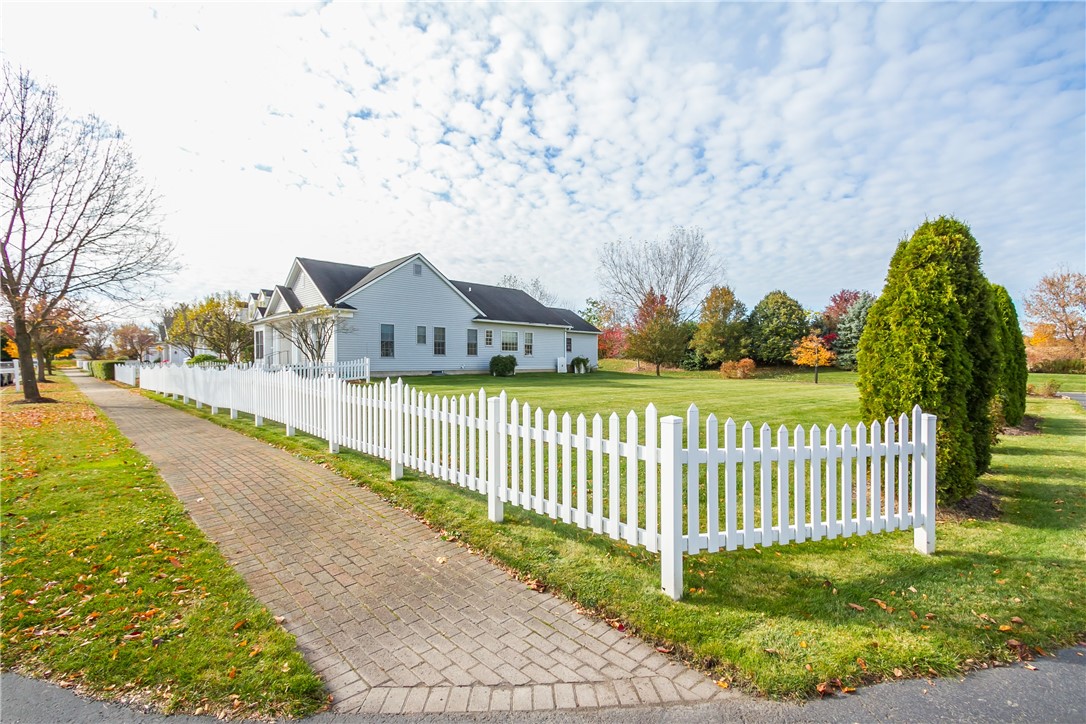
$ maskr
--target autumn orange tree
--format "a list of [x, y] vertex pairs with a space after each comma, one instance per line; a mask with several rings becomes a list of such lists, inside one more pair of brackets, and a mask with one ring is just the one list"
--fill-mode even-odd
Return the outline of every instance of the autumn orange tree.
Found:
[[834, 361], [836, 356], [825, 339], [813, 329], [810, 333], [796, 343], [791, 352], [792, 359], [797, 365], [814, 367], [814, 383], [818, 383], [819, 366], [830, 366]]
[[661, 366], [667, 364], [677, 364], [685, 353], [687, 346], [687, 334], [680, 322], [678, 311], [667, 303], [666, 295], [657, 294], [650, 286], [635, 314], [633, 327], [627, 337], [627, 355], [655, 365], [656, 376], [660, 376]]

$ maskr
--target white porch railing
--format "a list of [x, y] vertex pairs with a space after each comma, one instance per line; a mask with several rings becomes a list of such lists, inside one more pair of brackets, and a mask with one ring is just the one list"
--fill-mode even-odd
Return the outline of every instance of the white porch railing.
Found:
[[487, 496], [490, 520], [501, 521], [507, 503], [661, 554], [661, 589], [674, 600], [683, 596], [682, 554], [767, 546], [914, 529], [914, 546], [924, 554], [935, 551], [935, 417], [914, 408], [911, 414], [868, 425], [786, 430], [725, 421], [722, 426], [713, 414], [702, 422], [697, 407], [689, 406], [686, 423], [676, 415], [659, 419], [652, 404], [640, 415], [561, 416], [480, 391], [471, 395], [439, 397], [391, 380], [373, 385], [352, 385], [334, 377], [308, 377], [259, 369], [204, 369], [144, 366], [140, 386], [213, 408], [253, 414], [257, 425], [268, 419], [283, 423], [289, 436], [300, 430], [329, 441], [332, 453], [342, 446], [390, 460], [394, 480], [406, 467]]

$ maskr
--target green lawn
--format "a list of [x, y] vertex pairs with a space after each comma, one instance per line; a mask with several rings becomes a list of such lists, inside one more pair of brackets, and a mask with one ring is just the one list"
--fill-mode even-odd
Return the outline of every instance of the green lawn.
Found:
[[3, 430], [2, 497], [3, 516], [0, 520], [2, 627], [0, 650], [3, 668], [52, 679], [65, 686], [78, 685], [101, 696], [152, 704], [166, 711], [270, 718], [311, 714], [325, 704], [322, 684], [296, 649], [294, 637], [284, 631], [194, 523], [151, 464], [66, 378], [58, 377], [45, 388], [57, 404], [13, 405], [18, 396], [11, 387], [0, 393]]
[[[937, 552], [928, 558], [913, 551], [911, 532], [687, 557], [685, 599], [674, 603], [659, 593], [658, 558], [644, 551], [506, 505], [506, 523], [488, 523], [484, 497], [411, 473], [395, 484], [387, 481], [387, 464], [347, 451], [331, 456], [322, 441], [302, 435], [287, 438], [277, 424], [254, 429], [249, 421], [185, 407], [191, 413], [279, 445], [349, 475], [395, 503], [411, 509], [435, 527], [608, 618], [619, 618], [632, 630], [724, 680], [777, 697], [811, 696], [820, 682], [838, 678], [851, 685], [897, 677], [943, 675], [1077, 641], [1086, 630], [1086, 609], [1081, 595], [1086, 585], [1086, 449], [1086, 412], [1070, 401], [1030, 398], [1028, 413], [1041, 418], [1042, 435], [1006, 437], [996, 449], [993, 471], [980, 481], [1002, 495], [1003, 515], [996, 520], [946, 519], [939, 522]], [[857, 422], [857, 395], [848, 372], [830, 376], [820, 385], [782, 375], [764, 380], [727, 381], [713, 375], [680, 373], [663, 377], [605, 372], [584, 376], [524, 375], [500, 380], [483, 376], [413, 378], [410, 382], [438, 395], [504, 388], [522, 402], [574, 413], [621, 412], [655, 402], [663, 414], [682, 413], [692, 400], [703, 411], [761, 424]], [[1009, 648], [1012, 639], [1034, 649]]]

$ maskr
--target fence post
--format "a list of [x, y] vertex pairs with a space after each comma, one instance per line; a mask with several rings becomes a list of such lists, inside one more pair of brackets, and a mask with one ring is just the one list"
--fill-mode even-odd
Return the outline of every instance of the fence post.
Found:
[[501, 404], [500, 398], [495, 396], [487, 399], [487, 444], [486, 448], [487, 462], [487, 481], [488, 513], [489, 519], [493, 522], [503, 522], [504, 516], [504, 505], [499, 494], [499, 486], [504, 487], [504, 479], [506, 471], [499, 466], [499, 419]]
[[936, 415], [924, 414], [922, 418], [922, 458], [920, 468], [920, 480], [913, 483], [920, 485], [919, 497], [920, 503], [920, 512], [923, 522], [919, 526], [914, 520], [914, 547], [920, 552], [926, 554], [934, 553], [936, 538], [935, 520], [936, 480]]
[[336, 441], [337, 432], [335, 428], [336, 408], [337, 403], [336, 396], [336, 386], [339, 380], [334, 374], [325, 378], [324, 402], [325, 406], [325, 431], [330, 453], [335, 454], [339, 453], [339, 445]]
[[661, 429], [660, 439], [661, 447], [660, 463], [661, 467], [661, 585], [663, 592], [673, 600], [682, 599], [683, 589], [682, 499], [682, 464], [679, 455], [682, 445], [682, 419], [676, 416], [666, 416], [660, 421]]
[[391, 398], [389, 402], [391, 418], [391, 440], [390, 479], [394, 481], [401, 479], [403, 475], [403, 379], [399, 379], [392, 387]]

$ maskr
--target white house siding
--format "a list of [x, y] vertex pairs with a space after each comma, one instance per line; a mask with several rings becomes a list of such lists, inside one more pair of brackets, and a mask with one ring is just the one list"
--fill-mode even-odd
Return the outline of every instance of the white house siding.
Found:
[[291, 288], [292, 288], [300, 304], [306, 308], [325, 304], [325, 301], [316, 286], [304, 271], [298, 269], [298, 277]]
[[575, 332], [567, 332], [572, 342], [572, 351], [567, 356], [567, 361], [571, 361], [574, 357], [585, 357], [590, 360], [590, 364], [594, 367], [598, 365], [598, 335], [593, 333]]
[[[427, 265], [422, 263], [422, 276], [414, 276], [413, 263], [409, 262], [383, 276], [364, 288], [340, 300], [357, 310], [340, 328], [336, 347], [337, 361], [346, 361], [369, 357], [373, 374], [401, 372], [455, 371], [465, 369], [485, 369], [489, 363], [489, 356], [484, 358], [481, 343], [479, 357], [469, 357], [466, 353], [466, 330], [472, 326], [477, 311]], [[395, 357], [383, 358], [380, 353], [380, 328], [382, 324], [393, 324], [395, 328]], [[433, 330], [435, 326], [446, 328], [446, 355], [440, 356], [433, 354]], [[416, 343], [416, 326], [427, 326], [426, 344]]]
[[[479, 331], [479, 349], [482, 362], [480, 370], [488, 371], [490, 358], [496, 355], [504, 355], [513, 354], [517, 360], [517, 371], [523, 372], [536, 371], [556, 371], [557, 358], [566, 356], [564, 350], [565, 330], [559, 328], [525, 325], [491, 323], [484, 320], [477, 320], [475, 326]], [[501, 331], [515, 331], [518, 335], [516, 352], [502, 351], [501, 346]], [[525, 332], [533, 333], [533, 353], [530, 357], [524, 353]], [[493, 345], [489, 347], [485, 346], [485, 330], [493, 330]]]

